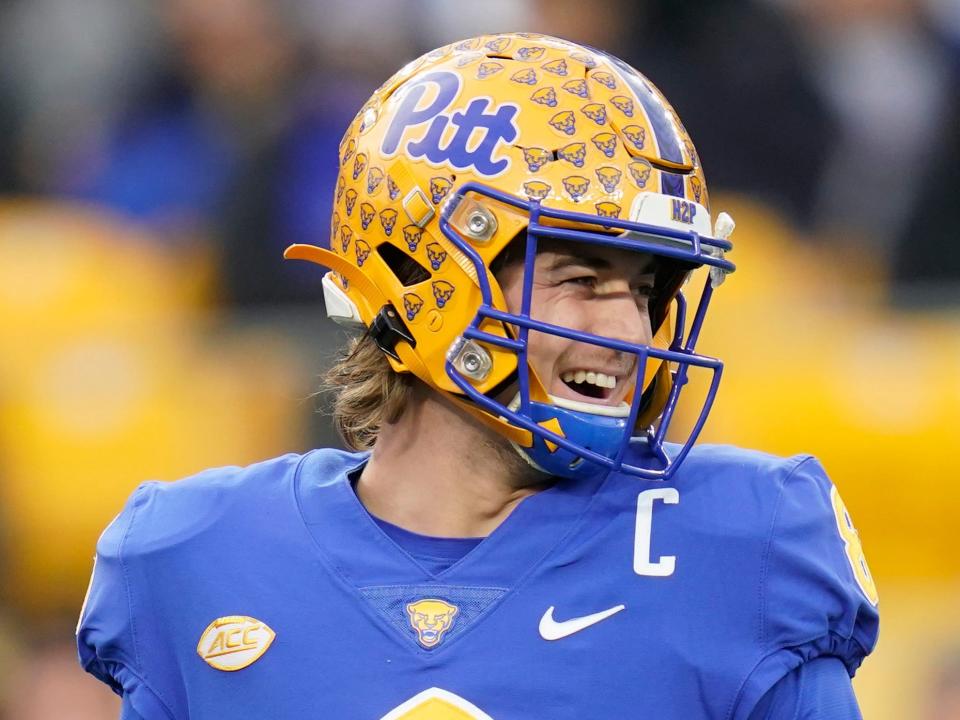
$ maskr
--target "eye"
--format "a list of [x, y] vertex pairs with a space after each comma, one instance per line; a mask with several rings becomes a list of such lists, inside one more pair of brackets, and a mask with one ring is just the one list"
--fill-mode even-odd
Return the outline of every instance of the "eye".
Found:
[[654, 285], [651, 283], [641, 283], [632, 287], [632, 291], [635, 296], [639, 298], [650, 299], [654, 294]]
[[562, 282], [565, 284], [571, 284], [591, 288], [595, 288], [598, 283], [598, 278], [595, 276], [589, 276], [586, 275], [582, 276], [578, 276], [567, 279]]

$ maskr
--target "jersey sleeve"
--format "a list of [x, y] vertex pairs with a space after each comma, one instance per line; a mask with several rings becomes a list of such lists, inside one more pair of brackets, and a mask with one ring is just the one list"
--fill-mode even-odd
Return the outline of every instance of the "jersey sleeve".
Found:
[[761, 578], [759, 638], [762, 655], [741, 689], [736, 717], [743, 718], [778, 681], [800, 665], [820, 657], [835, 657], [841, 661], [851, 678], [866, 655], [872, 651], [878, 636], [878, 599], [855, 528], [837, 490], [815, 458], [807, 458], [782, 480], [764, 553]]
[[128, 583], [125, 552], [130, 536], [135, 530], [137, 512], [151, 491], [151, 482], [139, 487], [120, 514], [106, 529], [98, 541], [92, 577], [77, 628], [77, 642], [80, 662], [83, 668], [111, 687], [115, 692], [123, 697], [124, 717], [139, 717], [145, 720], [172, 720], [173, 715], [149, 685], [136, 635], [137, 619], [132, 611], [131, 589]]
[[748, 720], [777, 720], [783, 718], [795, 720], [863, 720], [845, 665], [836, 657], [819, 657], [797, 667], [776, 683], [763, 697], [759, 703], [751, 712]]

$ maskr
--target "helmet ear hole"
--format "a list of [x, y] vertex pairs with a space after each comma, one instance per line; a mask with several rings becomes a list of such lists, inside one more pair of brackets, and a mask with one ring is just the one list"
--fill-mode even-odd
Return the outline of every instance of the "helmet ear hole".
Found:
[[402, 285], [406, 287], [418, 284], [431, 278], [431, 273], [414, 259], [395, 246], [387, 242], [377, 246], [377, 252]]

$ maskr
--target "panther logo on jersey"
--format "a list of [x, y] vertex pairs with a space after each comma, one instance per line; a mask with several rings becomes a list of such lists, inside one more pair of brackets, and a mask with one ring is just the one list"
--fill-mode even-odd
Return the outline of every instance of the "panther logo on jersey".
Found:
[[419, 643], [426, 648], [432, 648], [438, 645], [446, 634], [454, 624], [454, 620], [459, 610], [456, 606], [439, 599], [429, 598], [410, 603], [406, 607], [411, 627], [416, 631]]

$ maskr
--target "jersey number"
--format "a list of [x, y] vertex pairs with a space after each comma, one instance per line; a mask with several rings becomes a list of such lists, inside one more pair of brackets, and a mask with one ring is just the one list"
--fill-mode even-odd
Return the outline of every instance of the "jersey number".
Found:
[[858, 533], [854, 526], [851, 518], [835, 486], [831, 490], [831, 501], [840, 535], [843, 541], [847, 558], [851, 566], [855, 578], [864, 595], [874, 606], [878, 604], [878, 593], [867, 564]]

